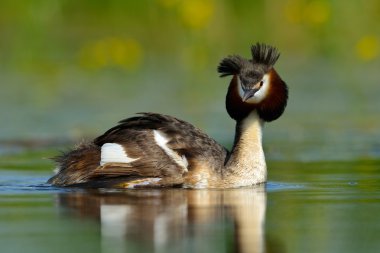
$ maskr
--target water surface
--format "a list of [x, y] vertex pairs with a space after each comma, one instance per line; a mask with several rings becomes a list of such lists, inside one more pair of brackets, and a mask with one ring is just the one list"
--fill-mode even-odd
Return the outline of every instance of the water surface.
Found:
[[60, 189], [44, 184], [49, 176], [48, 163], [41, 163], [41, 169], [23, 170], [21, 164], [18, 169], [9, 170], [4, 162], [0, 171], [0, 236], [1, 252], [379, 252], [380, 223], [378, 217], [380, 210], [380, 160], [364, 160], [362, 161], [330, 162], [269, 162], [269, 184], [253, 187], [229, 190], [190, 190], [176, 189], [154, 190], [106, 190]]

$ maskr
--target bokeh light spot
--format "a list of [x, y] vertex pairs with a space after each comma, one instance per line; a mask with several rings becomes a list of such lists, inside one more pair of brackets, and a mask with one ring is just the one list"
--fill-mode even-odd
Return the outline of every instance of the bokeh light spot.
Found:
[[330, 16], [330, 10], [331, 8], [328, 2], [319, 0], [317, 1], [313, 1], [309, 3], [305, 6], [304, 14], [305, 20], [312, 24], [316, 25], [320, 25], [325, 23], [329, 20]]
[[171, 8], [177, 5], [180, 0], [157, 0], [158, 3], [162, 6], [167, 8]]
[[363, 37], [357, 42], [356, 47], [356, 52], [358, 57], [362, 60], [367, 61], [371, 60], [375, 58], [379, 55], [380, 47], [379, 37], [372, 35], [368, 35]]
[[133, 70], [137, 69], [140, 65], [143, 57], [143, 50], [139, 42], [134, 39], [129, 38], [127, 39], [115, 37], [108, 37], [91, 42], [85, 44], [80, 51], [80, 62], [83, 67], [96, 70], [108, 67], [117, 67], [129, 70]]
[[321, 25], [325, 23], [330, 19], [331, 7], [329, 3], [325, 1], [321, 0], [316, 0], [307, 2], [300, 0], [289, 0], [285, 6], [284, 11], [286, 19], [290, 22], [296, 24], [301, 23], [305, 23], [311, 25]]
[[203, 28], [208, 25], [214, 13], [215, 5], [212, 0], [188, 0], [183, 2], [180, 7], [179, 13], [182, 20], [185, 25], [191, 28], [195, 29], [199, 29]]
[[285, 16], [289, 22], [294, 23], [300, 23], [302, 20], [302, 16], [303, 6], [301, 1], [297, 0], [292, 0], [288, 1], [284, 8]]

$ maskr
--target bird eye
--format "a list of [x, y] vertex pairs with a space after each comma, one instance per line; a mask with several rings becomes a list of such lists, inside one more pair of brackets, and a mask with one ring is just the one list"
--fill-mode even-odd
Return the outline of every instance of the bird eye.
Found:
[[264, 81], [262, 79], [260, 82], [260, 87], [262, 87], [264, 83]]

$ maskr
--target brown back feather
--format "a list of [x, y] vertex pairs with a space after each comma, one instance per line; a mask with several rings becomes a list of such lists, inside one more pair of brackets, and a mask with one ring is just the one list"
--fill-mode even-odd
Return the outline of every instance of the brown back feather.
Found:
[[[76, 184], [94, 186], [123, 181], [125, 182], [141, 178], [154, 177], [162, 178], [162, 184], [170, 185], [182, 182], [182, 176], [187, 173], [186, 169], [180, 166], [160, 148], [154, 140], [153, 130], [157, 130], [170, 140], [166, 145], [181, 156], [184, 155], [188, 161], [190, 165], [188, 169], [191, 170], [192, 160], [203, 161], [207, 161], [211, 168], [216, 170], [222, 168], [227, 152], [225, 149], [197, 128], [186, 122], [170, 116], [152, 113], [142, 113], [137, 116], [120, 121], [118, 125], [110, 129], [90, 143], [81, 146], [58, 157], [56, 161], [62, 169], [59, 174], [50, 179], [48, 182], [56, 185], [71, 185]], [[108, 164], [99, 167], [101, 146], [106, 143], [116, 143], [122, 145], [129, 157], [134, 158], [140, 158], [135, 161], [128, 164]]]

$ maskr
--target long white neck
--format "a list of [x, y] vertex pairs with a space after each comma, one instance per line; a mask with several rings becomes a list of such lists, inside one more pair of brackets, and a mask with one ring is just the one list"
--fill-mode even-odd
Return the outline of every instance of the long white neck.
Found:
[[234, 184], [236, 187], [241, 186], [246, 186], [265, 182], [267, 177], [267, 172], [265, 158], [262, 143], [262, 131], [264, 122], [260, 118], [254, 110], [243, 120], [237, 123], [234, 146], [232, 150], [229, 158], [225, 165], [223, 172], [223, 178]]

